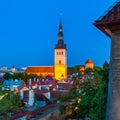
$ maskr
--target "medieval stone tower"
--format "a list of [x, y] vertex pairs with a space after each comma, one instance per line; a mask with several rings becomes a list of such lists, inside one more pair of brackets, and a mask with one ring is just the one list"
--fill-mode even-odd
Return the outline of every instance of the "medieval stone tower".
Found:
[[54, 51], [54, 64], [55, 74], [55, 78], [58, 80], [66, 79], [67, 77], [67, 59], [66, 61], [67, 57], [66, 53], [67, 55], [66, 50], [66, 44], [64, 44], [64, 39], [63, 41], [64, 34], [63, 36], [62, 21], [60, 17], [59, 31], [58, 34], [58, 42], [55, 46]]
[[94, 25], [103, 32], [111, 38], [111, 49], [110, 64], [109, 79], [108, 90], [108, 94], [107, 109], [106, 120], [120, 120], [120, 0], [116, 1], [113, 6], [102, 16], [97, 20], [95, 21]]

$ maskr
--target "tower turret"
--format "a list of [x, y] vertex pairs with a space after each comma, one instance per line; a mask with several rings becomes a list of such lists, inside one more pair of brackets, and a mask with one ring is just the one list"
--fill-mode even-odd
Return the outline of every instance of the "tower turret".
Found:
[[92, 69], [94, 68], [94, 64], [91, 59], [88, 59], [85, 64], [85, 68], [89, 68]]
[[120, 93], [119, 95], [120, 89], [120, 0], [117, 0], [114, 4], [106, 13], [97, 20], [94, 23], [95, 26], [111, 38], [111, 47], [110, 66], [109, 75], [108, 92], [108, 97], [107, 106], [106, 119], [104, 120], [119, 120], [120, 118]]

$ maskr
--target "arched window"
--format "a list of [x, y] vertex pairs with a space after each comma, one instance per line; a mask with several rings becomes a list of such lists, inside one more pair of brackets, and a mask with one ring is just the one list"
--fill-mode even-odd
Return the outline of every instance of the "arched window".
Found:
[[61, 64], [61, 60], [59, 60], [59, 64]]

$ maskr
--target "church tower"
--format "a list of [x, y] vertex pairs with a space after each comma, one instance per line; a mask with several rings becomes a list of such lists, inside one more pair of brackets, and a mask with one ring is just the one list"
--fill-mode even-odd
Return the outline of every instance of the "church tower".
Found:
[[55, 46], [54, 51], [54, 59], [55, 73], [55, 78], [58, 80], [66, 79], [67, 77], [67, 63], [66, 58], [67, 60], [66, 55], [67, 57], [66, 52], [66, 44], [64, 44], [63, 36], [64, 38], [62, 26], [62, 20], [60, 16], [59, 32], [58, 33], [58, 42]]

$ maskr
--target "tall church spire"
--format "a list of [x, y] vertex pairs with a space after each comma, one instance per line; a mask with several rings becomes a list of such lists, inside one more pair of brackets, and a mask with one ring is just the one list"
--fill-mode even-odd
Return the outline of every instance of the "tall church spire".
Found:
[[60, 27], [62, 30], [62, 12], [60, 12], [60, 20], [59, 29], [60, 31]]
[[66, 44], [65, 44], [63, 39], [64, 37], [63, 33], [62, 18], [60, 14], [60, 22], [58, 28], [58, 41], [56, 45], [55, 44], [54, 55], [54, 61], [55, 59], [54, 64], [55, 78], [58, 80], [62, 80], [67, 78], [67, 55]]
[[64, 42], [63, 37], [64, 37], [62, 23], [62, 18], [60, 14], [60, 20], [58, 32], [58, 42], [55, 47], [55, 49], [59, 48], [64, 49], [66, 49], [66, 44], [64, 44]]
[[60, 15], [60, 20], [59, 29], [58, 36], [58, 40], [63, 39], [63, 38], [64, 34], [63, 36], [62, 24], [62, 19]]
[[60, 21], [59, 28], [59, 32], [62, 32], [62, 18], [60, 14]]

